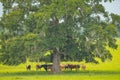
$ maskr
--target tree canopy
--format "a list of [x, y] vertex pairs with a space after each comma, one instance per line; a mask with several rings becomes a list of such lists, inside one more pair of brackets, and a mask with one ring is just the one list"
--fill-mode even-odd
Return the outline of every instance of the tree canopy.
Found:
[[[44, 54], [44, 52], [49, 50], [53, 56], [53, 65], [54, 71], [55, 73], [60, 71], [59, 67], [60, 61], [60, 54], [63, 54], [66, 59], [69, 57], [70, 60], [78, 61], [82, 61], [98, 63], [98, 61], [94, 58], [100, 58], [103, 62], [107, 59], [112, 59], [112, 56], [110, 52], [106, 48], [106, 46], [117, 49], [116, 39], [117, 35], [117, 31], [119, 27], [119, 22], [120, 18], [119, 15], [111, 14], [107, 12], [106, 12], [104, 7], [101, 3], [102, 1], [106, 2], [108, 1], [112, 2], [114, 0], [0, 0], [3, 6], [3, 15], [0, 22], [1, 33], [0, 38], [1, 36], [1, 44], [2, 46], [0, 56], [0, 61], [5, 64], [18, 64], [26, 61], [26, 56], [30, 58], [34, 58], [37, 54], [38, 59], [40, 57], [39, 56]], [[116, 19], [117, 16], [117, 21]]]

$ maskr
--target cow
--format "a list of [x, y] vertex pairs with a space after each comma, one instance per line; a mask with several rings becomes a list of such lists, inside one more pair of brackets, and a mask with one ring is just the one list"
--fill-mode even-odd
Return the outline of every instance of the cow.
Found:
[[81, 67], [83, 71], [84, 70], [86, 69], [86, 65], [84, 64], [83, 63]]
[[52, 72], [52, 66], [54, 65], [50, 64], [43, 64], [42, 66], [41, 64], [41, 69], [43, 67], [44, 68], [46, 72], [50, 69]]
[[39, 69], [41, 70], [42, 66], [38, 64], [36, 66], [36, 70], [40, 70]]
[[67, 65], [61, 64], [60, 67], [61, 70], [66, 68], [64, 67]]
[[[40, 66], [44, 68], [46, 72], [50, 69], [51, 72], [52, 70], [53, 65], [51, 64], [44, 64]], [[65, 68], [65, 65], [61, 64], [60, 67], [61, 70]]]
[[27, 65], [26, 68], [27, 70], [31, 70], [31, 65]]
[[72, 72], [72, 69], [76, 69], [76, 71], [78, 71], [80, 67], [80, 65], [71, 64], [67, 64], [66, 66], [65, 64], [65, 70], [68, 69], [70, 69]]

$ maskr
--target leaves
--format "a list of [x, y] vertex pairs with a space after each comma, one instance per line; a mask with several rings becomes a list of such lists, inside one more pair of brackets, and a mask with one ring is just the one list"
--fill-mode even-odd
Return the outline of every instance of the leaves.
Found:
[[[111, 59], [112, 57], [110, 53], [105, 47], [108, 46], [112, 48], [117, 48], [115, 37], [117, 37], [116, 27], [119, 27], [119, 15], [112, 14], [110, 15], [105, 11], [104, 6], [99, 3], [103, 1], [101, 0], [49, 0], [9, 0], [9, 2], [5, 0], [0, 0], [3, 4], [4, 10], [4, 14], [0, 22], [2, 28], [1, 38], [3, 42], [2, 45], [2, 50], [1, 61], [6, 64], [10, 63], [11, 64], [18, 64], [22, 62], [25, 62], [26, 58], [27, 57], [34, 61], [34, 60], [39, 59], [41, 58], [46, 51], [55, 51], [64, 56], [68, 58], [68, 56], [70, 60], [82, 61], [98, 63], [95, 58], [100, 58], [103, 62], [107, 59]], [[101, 20], [101, 15], [105, 16], [105, 20]], [[112, 0], [102, 0], [106, 2], [109, 1], [114, 1]], [[24, 57], [21, 60], [20, 57]], [[7, 56], [7, 59], [4, 57]], [[16, 60], [17, 62], [13, 61]]]

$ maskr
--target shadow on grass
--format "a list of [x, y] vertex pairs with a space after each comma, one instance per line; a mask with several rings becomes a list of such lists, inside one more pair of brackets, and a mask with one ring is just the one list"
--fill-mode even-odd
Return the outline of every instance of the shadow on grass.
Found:
[[12, 72], [0, 73], [0, 77], [5, 76], [31, 76], [40, 75], [44, 76], [57, 75], [105, 75], [116, 74], [120, 74], [120, 71], [62, 71], [61, 73], [57, 74], [52, 74], [52, 72], [38, 71], [25, 71], [23, 72]]

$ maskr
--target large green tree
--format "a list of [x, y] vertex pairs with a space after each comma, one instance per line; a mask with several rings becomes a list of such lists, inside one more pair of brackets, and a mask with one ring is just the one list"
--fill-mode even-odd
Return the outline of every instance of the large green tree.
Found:
[[[79, 61], [83, 61], [84, 60], [87, 62], [91, 62], [98, 63], [97, 59], [95, 58], [100, 58], [103, 62], [107, 59], [112, 59], [112, 55], [111, 54], [106, 48], [106, 46], [108, 46], [112, 48], [117, 48], [116, 41], [115, 39], [117, 35], [115, 20], [115, 14], [111, 14], [111, 15], [106, 12], [104, 7], [101, 3], [102, 1], [106, 2], [108, 1], [112, 2], [112, 0], [0, 0], [0, 1], [3, 5], [3, 16], [1, 19], [0, 23], [3, 30], [1, 37], [2, 43], [3, 41], [4, 46], [8, 44], [5, 42], [18, 37], [20, 37], [21, 38], [27, 34], [31, 34], [32, 33], [36, 35], [37, 33], [37, 39], [35, 38], [33, 36], [33, 42], [32, 46], [40, 47], [39, 51], [35, 48], [31, 53], [34, 51], [42, 52], [47, 51], [49, 50], [53, 56], [53, 73], [59, 73], [60, 71], [60, 54], [62, 54], [66, 57], [70, 57], [71, 60]], [[15, 52], [11, 51], [7, 51], [7, 48], [3, 47], [2, 48], [2, 56], [7, 55], [5, 54], [13, 53], [18, 57], [19, 55], [15, 54]], [[23, 59], [19, 62], [24, 62], [25, 59]], [[40, 39], [39, 43], [37, 44], [38, 39]], [[27, 49], [31, 49], [30, 45]], [[8, 58], [13, 55], [8, 55], [9, 56]], [[5, 60], [7, 59], [3, 58], [1, 59]], [[28, 42], [30, 44], [31, 42], [32, 41]], [[118, 18], [118, 20], [116, 22], [120, 20]], [[25, 47], [27, 46], [29, 45], [25, 45]], [[5, 52], [3, 48], [5, 48]], [[11, 50], [14, 48], [10, 48]], [[31, 54], [34, 55], [36, 54]]]

